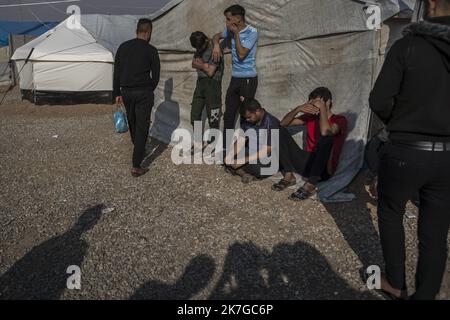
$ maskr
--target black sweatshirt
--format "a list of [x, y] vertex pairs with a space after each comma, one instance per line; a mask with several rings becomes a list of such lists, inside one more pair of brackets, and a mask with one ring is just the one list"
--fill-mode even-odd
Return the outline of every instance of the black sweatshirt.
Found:
[[450, 141], [450, 17], [438, 17], [425, 22], [413, 23], [405, 29], [403, 38], [397, 41], [390, 50], [370, 97], [370, 108], [387, 126], [391, 139], [414, 141]]
[[147, 88], [153, 92], [157, 87], [160, 79], [160, 61], [157, 49], [144, 40], [136, 38], [121, 44], [116, 54], [114, 68], [114, 76], [113, 91], [114, 97], [121, 96], [120, 89], [122, 87], [133, 88]]

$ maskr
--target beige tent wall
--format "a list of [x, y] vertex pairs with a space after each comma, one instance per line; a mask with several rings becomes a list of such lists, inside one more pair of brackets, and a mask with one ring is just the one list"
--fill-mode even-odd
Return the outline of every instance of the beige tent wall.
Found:
[[[257, 59], [259, 82], [257, 97], [268, 111], [280, 118], [294, 107], [305, 102], [309, 93], [318, 86], [328, 86], [334, 94], [335, 113], [344, 113], [349, 120], [350, 131], [336, 176], [329, 182], [321, 186], [319, 195], [322, 200], [336, 201], [350, 199], [346, 197], [335, 197], [336, 192], [344, 188], [353, 178], [362, 167], [364, 146], [367, 139], [370, 116], [368, 105], [368, 99], [380, 62], [381, 31], [367, 30], [365, 26], [365, 15], [363, 6], [353, 1], [340, 0], [332, 1], [318, 0], [313, 2], [308, 0], [288, 1], [278, 1], [269, 2], [243, 1], [248, 11], [248, 23], [258, 28], [260, 37]], [[153, 38], [152, 42], [161, 50], [162, 74], [160, 84], [156, 93], [156, 104], [154, 110], [154, 120], [151, 135], [166, 142], [170, 142], [173, 129], [190, 127], [190, 107], [196, 79], [196, 73], [191, 67], [192, 53], [189, 47], [189, 36], [192, 31], [200, 30], [210, 35], [223, 29], [224, 22], [223, 9], [233, 1], [209, 1], [185, 0], [155, 23]], [[231, 63], [229, 54], [227, 54], [225, 76], [223, 80], [223, 103], [230, 79]]]

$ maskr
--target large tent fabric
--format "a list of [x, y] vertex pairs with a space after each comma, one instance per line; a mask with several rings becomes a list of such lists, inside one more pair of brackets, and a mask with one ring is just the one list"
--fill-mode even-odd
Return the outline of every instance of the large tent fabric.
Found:
[[[362, 167], [364, 148], [366, 142], [370, 118], [368, 98], [380, 65], [382, 46], [380, 31], [368, 30], [366, 24], [368, 16], [365, 10], [370, 3], [380, 5], [383, 21], [405, 9], [414, 9], [413, 1], [294, 0], [274, 0], [270, 1], [246, 0], [238, 2], [247, 9], [247, 22], [259, 30], [259, 45], [257, 57], [257, 66], [259, 81], [257, 97], [268, 111], [280, 118], [294, 107], [306, 101], [309, 92], [319, 86], [328, 86], [334, 94], [334, 112], [346, 115], [350, 124], [348, 139], [345, 145], [337, 173], [331, 180], [319, 186], [318, 198], [324, 201], [350, 201], [354, 196], [341, 193]], [[189, 128], [190, 106], [195, 85], [196, 73], [191, 69], [192, 50], [188, 41], [190, 32], [201, 30], [210, 35], [222, 31], [224, 27], [223, 10], [228, 6], [234, 4], [233, 0], [212, 1], [196, 0], [176, 1], [172, 9], [154, 22], [153, 43], [159, 50], [162, 63], [162, 77], [156, 96], [155, 117], [150, 135], [170, 143], [173, 130], [179, 127]], [[224, 95], [230, 79], [231, 58], [226, 54], [226, 74], [223, 81]]]
[[0, 21], [0, 47], [7, 46], [9, 45], [9, 35], [24, 35], [39, 36], [54, 27], [59, 23], [55, 22], [46, 22], [24, 21]]
[[[268, 111], [280, 118], [292, 108], [305, 101], [310, 91], [318, 86], [328, 86], [334, 94], [335, 112], [346, 114], [350, 124], [350, 130], [337, 173], [331, 180], [319, 186], [319, 198], [324, 201], [348, 200], [353, 197], [340, 192], [350, 183], [361, 167], [370, 118], [368, 97], [381, 64], [384, 47], [381, 30], [367, 30], [366, 23], [369, 15], [366, 11], [367, 6], [375, 4], [381, 8], [382, 22], [405, 9], [414, 10], [414, 0], [381, 0], [375, 1], [339, 0], [245, 0], [238, 2], [247, 9], [247, 21], [259, 30], [259, 46], [257, 60], [259, 83], [257, 97]], [[237, 2], [233, 0], [206, 1], [202, 0], [173, 0], [160, 10], [149, 16], [154, 19], [152, 42], [159, 50], [162, 66], [161, 82], [156, 92], [154, 119], [150, 134], [154, 137], [166, 142], [171, 142], [171, 135], [176, 128], [190, 128], [190, 105], [195, 84], [196, 72], [191, 68], [192, 52], [188, 39], [191, 32], [201, 30], [211, 35], [224, 29], [223, 9]], [[122, 42], [134, 37], [137, 16], [81, 15], [83, 29], [95, 39], [96, 45], [114, 54]], [[226, 74], [223, 81], [223, 94], [230, 81], [231, 58], [226, 54]]]
[[129, 14], [136, 15], [151, 13], [160, 10], [170, 0], [129, 0], [125, 1], [121, 0], [53, 0], [49, 1], [41, 0], [0, 0], [0, 20], [15, 21], [56, 21], [60, 22], [67, 18], [67, 10], [69, 6], [74, 5], [78, 6], [82, 14], [94, 14], [117, 15]]
[[[10, 35], [15, 35], [38, 36], [44, 33], [52, 28], [58, 24], [54, 22], [45, 22], [23, 21], [0, 21], [0, 49], [3, 53], [11, 49], [9, 41], [10, 39]], [[0, 84], [10, 84], [13, 77], [10, 63], [9, 62], [9, 57], [3, 56], [0, 55]]]

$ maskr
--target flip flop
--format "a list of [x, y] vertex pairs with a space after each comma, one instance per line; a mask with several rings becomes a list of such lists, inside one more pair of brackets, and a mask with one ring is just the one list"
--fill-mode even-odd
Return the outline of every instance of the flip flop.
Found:
[[314, 193], [310, 193], [307, 191], [302, 187], [294, 193], [288, 198], [291, 200], [296, 201], [298, 202], [306, 200], [310, 198], [314, 195]]
[[297, 182], [295, 180], [291, 181], [288, 181], [284, 179], [281, 179], [280, 181], [272, 186], [272, 190], [275, 191], [280, 192], [292, 186], [295, 186]]

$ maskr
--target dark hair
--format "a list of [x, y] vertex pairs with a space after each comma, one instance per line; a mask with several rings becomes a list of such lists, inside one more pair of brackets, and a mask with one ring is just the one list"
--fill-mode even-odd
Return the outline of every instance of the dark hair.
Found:
[[317, 98], [321, 98], [326, 102], [328, 102], [330, 99], [332, 102], [332, 94], [330, 90], [328, 88], [324, 87], [320, 87], [315, 89], [310, 93], [309, 98], [309, 100], [313, 100]]
[[255, 99], [251, 98], [247, 98], [244, 103], [244, 112], [247, 112], [254, 113], [258, 110], [262, 109], [262, 107], [260, 103]]
[[245, 10], [242, 6], [236, 4], [229, 7], [224, 11], [224, 15], [228, 14], [226, 13], [231, 13], [232, 16], [243, 16], [241, 17], [245, 18], [246, 11]]
[[191, 46], [197, 50], [198, 53], [201, 49], [202, 49], [208, 38], [203, 32], [198, 31], [191, 33], [190, 40]]
[[140, 18], [137, 25], [137, 33], [148, 32], [149, 32], [152, 30], [153, 26], [151, 19], [145, 18]]

